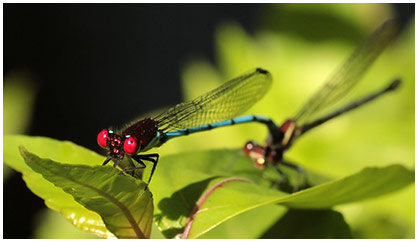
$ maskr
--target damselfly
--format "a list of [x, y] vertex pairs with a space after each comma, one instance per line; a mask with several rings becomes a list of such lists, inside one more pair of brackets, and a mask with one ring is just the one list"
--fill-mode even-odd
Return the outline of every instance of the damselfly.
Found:
[[[102, 147], [108, 149], [108, 155], [103, 164], [104, 165], [113, 159], [115, 168], [120, 161], [127, 157], [130, 163], [130, 168], [134, 167], [139, 169], [147, 167], [143, 160], [152, 162], [152, 169], [147, 184], [150, 182], [158, 162], [159, 154], [139, 154], [161, 145], [173, 138], [188, 135], [197, 132], [204, 131], [220, 127], [249, 122], [259, 122], [265, 124], [272, 131], [276, 129], [275, 124], [268, 118], [251, 115], [234, 118], [248, 109], [265, 95], [271, 84], [272, 78], [269, 72], [260, 68], [256, 69], [227, 82], [219, 87], [189, 102], [179, 104], [153, 118], [145, 118], [129, 125], [125, 129], [118, 133], [110, 129], [105, 129], [100, 132], [97, 137], [98, 144]], [[136, 161], [139, 166], [136, 167], [132, 162], [131, 158]]]
[[377, 98], [384, 94], [397, 89], [401, 81], [396, 79], [383, 89], [327, 114], [322, 116], [318, 116], [333, 106], [339, 101], [355, 86], [366, 71], [373, 62], [390, 42], [395, 38], [398, 24], [396, 20], [388, 20], [366, 39], [330, 78], [321, 89], [319, 89], [294, 117], [285, 121], [281, 126], [277, 126], [277, 130], [270, 133], [264, 145], [259, 145], [254, 141], [247, 142], [243, 149], [245, 154], [252, 159], [257, 168], [264, 169], [266, 165], [270, 163], [279, 173], [283, 174], [278, 165], [284, 165], [298, 170], [302, 170], [302, 168], [290, 162], [286, 161], [283, 157], [283, 153], [291, 147], [295, 140], [308, 131], [340, 115], [352, 110]]

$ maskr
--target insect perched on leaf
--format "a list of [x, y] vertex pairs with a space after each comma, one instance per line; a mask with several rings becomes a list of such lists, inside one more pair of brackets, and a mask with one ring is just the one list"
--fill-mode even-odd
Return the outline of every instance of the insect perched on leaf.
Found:
[[[97, 141], [100, 146], [108, 150], [108, 155], [103, 164], [104, 165], [113, 159], [115, 168], [120, 161], [127, 157], [131, 163], [132, 168], [139, 169], [147, 167], [143, 160], [152, 162], [153, 165], [147, 185], [150, 182], [158, 162], [159, 154], [139, 154], [153, 148], [158, 147], [173, 138], [188, 135], [192, 133], [204, 131], [220, 127], [249, 122], [259, 122], [267, 125], [270, 130], [275, 130], [274, 123], [268, 118], [258, 116], [250, 115], [233, 118], [247, 110], [254, 104], [263, 97], [271, 85], [272, 79], [269, 72], [260, 68], [258, 68], [229, 81], [217, 88], [188, 102], [181, 103], [162, 113], [152, 118], [145, 118], [131, 124], [119, 133], [109, 129], [105, 129], [100, 132], [97, 137]], [[139, 166], [135, 167], [132, 162], [131, 157]]]

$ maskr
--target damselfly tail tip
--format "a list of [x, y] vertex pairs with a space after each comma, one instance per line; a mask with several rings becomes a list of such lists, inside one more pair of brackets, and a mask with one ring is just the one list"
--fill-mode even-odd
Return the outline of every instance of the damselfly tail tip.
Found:
[[388, 87], [387, 90], [390, 91], [395, 90], [399, 87], [402, 82], [400, 78], [395, 79]]

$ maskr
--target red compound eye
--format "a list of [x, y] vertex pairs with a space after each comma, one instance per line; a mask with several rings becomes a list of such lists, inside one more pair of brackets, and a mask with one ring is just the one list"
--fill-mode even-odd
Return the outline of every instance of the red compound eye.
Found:
[[124, 142], [124, 149], [125, 153], [130, 154], [135, 154], [137, 152], [138, 148], [138, 142], [132, 137], [130, 136], [126, 138]]
[[107, 140], [108, 134], [108, 130], [102, 130], [98, 135], [97, 137], [97, 141], [100, 146], [104, 148], [108, 147], [107, 146]]

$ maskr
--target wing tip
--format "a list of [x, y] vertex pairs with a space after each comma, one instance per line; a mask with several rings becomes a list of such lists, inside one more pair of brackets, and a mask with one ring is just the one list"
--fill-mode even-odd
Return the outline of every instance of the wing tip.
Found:
[[256, 68], [256, 72], [261, 73], [259, 74], [269, 75], [270, 74], [269, 71], [266, 70], [262, 68], [257, 67], [259, 68]]

